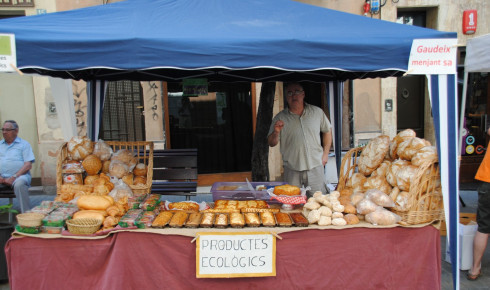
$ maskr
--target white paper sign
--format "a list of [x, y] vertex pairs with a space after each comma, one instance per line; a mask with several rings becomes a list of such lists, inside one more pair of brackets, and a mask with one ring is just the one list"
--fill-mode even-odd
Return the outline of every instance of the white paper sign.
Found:
[[15, 36], [12, 34], [0, 34], [0, 72], [13, 72], [17, 66], [16, 57]]
[[199, 232], [196, 247], [196, 278], [217, 278], [221, 277], [225, 278], [236, 277], [252, 277], [275, 276], [276, 272], [275, 260], [276, 256], [275, 238], [272, 234], [265, 232], [241, 232], [237, 233], [227, 232]]
[[456, 67], [457, 39], [414, 39], [412, 44], [407, 74], [427, 75], [434, 74], [456, 74]]

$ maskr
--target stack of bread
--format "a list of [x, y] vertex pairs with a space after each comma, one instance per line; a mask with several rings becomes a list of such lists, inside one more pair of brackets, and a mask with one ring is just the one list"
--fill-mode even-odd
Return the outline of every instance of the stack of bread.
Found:
[[[95, 143], [86, 137], [74, 137], [66, 144], [67, 152], [66, 160], [63, 161], [62, 168], [63, 179], [55, 201], [76, 202], [81, 211], [74, 218], [87, 215], [92, 215], [96, 218], [102, 219], [104, 230], [117, 225], [118, 220], [127, 210], [129, 198], [133, 196], [133, 192], [130, 186], [137, 185], [146, 185], [147, 167], [144, 163], [138, 163], [138, 159], [128, 149], [121, 149], [116, 152], [106, 143], [101, 140]], [[85, 206], [85, 200], [89, 200], [91, 205]]]
[[347, 203], [342, 204], [341, 200], [344, 200], [339, 191], [334, 191], [324, 196], [321, 191], [318, 191], [313, 194], [313, 197], [309, 198], [307, 202], [303, 207], [303, 214], [307, 217], [309, 224], [317, 224], [323, 226], [331, 225], [342, 226], [349, 224], [356, 224], [360, 222], [356, 214], [356, 210], [351, 204]]
[[[420, 179], [421, 171], [423, 175], [429, 176], [433, 174], [434, 168], [426, 166], [435, 163], [438, 159], [436, 148], [426, 140], [416, 137], [415, 131], [407, 129], [398, 134], [391, 140], [384, 135], [371, 139], [362, 151], [357, 162], [358, 172], [352, 173], [345, 183], [345, 187], [339, 184], [339, 188], [349, 193], [351, 205], [356, 206], [358, 214], [366, 215], [366, 220], [374, 224], [385, 225], [396, 223], [400, 218], [392, 215], [388, 210], [382, 211], [379, 207], [388, 208], [398, 212], [408, 212], [414, 205], [414, 195], [420, 193], [413, 189], [417, 186], [419, 191], [425, 192], [427, 188], [427, 182], [421, 188], [415, 181]], [[431, 206], [435, 209], [441, 205], [442, 200], [431, 200]], [[438, 178], [432, 186], [435, 191], [440, 191], [440, 182]], [[374, 202], [373, 194], [376, 196], [378, 203]], [[376, 212], [368, 217], [367, 215]]]

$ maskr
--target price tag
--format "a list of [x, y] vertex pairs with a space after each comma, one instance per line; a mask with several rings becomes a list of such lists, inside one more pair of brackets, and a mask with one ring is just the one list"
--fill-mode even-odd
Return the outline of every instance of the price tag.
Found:
[[16, 57], [15, 36], [12, 34], [0, 34], [0, 72], [14, 72], [17, 66]]
[[196, 245], [196, 278], [219, 278], [242, 277], [253, 277], [276, 276], [276, 239], [271, 233], [263, 232], [242, 232], [238, 233], [224, 232], [199, 232]]

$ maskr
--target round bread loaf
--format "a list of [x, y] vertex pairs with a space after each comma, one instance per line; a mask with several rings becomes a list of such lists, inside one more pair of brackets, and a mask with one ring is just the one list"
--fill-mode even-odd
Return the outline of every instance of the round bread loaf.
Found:
[[378, 137], [371, 139], [362, 151], [359, 159], [358, 164], [359, 172], [367, 176], [371, 175], [371, 173], [384, 161], [385, 157], [389, 150], [390, 140], [389, 136], [383, 135], [378, 136]]

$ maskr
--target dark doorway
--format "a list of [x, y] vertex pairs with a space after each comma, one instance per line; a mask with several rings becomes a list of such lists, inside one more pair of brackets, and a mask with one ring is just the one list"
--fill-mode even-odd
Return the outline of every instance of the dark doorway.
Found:
[[168, 109], [170, 136], [170, 149], [198, 148], [198, 162], [199, 174], [214, 173], [244, 172], [251, 170], [251, 157], [253, 141], [251, 83], [213, 83], [208, 85], [208, 95], [184, 96], [181, 83], [168, 83]]
[[144, 106], [141, 87], [139, 82], [135, 81], [117, 81], [115, 82], [108, 82], [103, 111], [103, 118], [99, 135], [99, 139], [107, 141], [145, 141], [145, 136], [144, 117], [142, 113]]
[[[424, 138], [424, 125], [425, 103], [425, 76], [409, 75], [411, 76], [399, 77], [397, 81], [397, 132], [410, 128], [416, 132], [417, 137]], [[396, 22], [408, 25], [413, 25], [422, 27], [426, 27], [426, 11], [398, 11], [398, 18]]]

